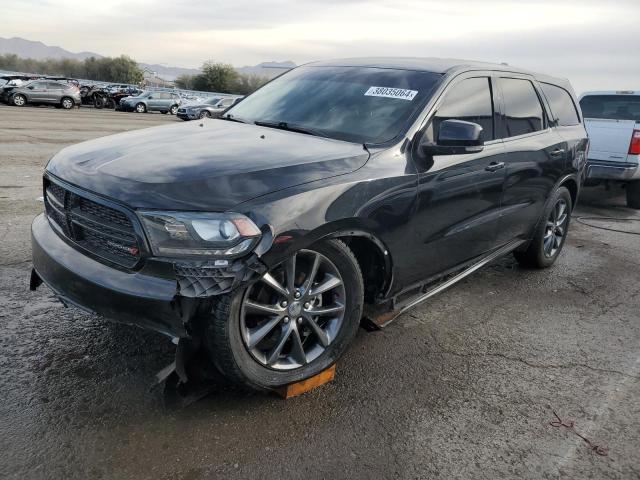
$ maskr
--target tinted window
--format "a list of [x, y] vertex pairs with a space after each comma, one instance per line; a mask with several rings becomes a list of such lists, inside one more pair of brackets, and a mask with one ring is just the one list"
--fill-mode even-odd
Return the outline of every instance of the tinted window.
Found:
[[580, 104], [584, 118], [594, 118], [623, 120], [634, 120], [640, 123], [640, 96], [636, 95], [589, 95], [584, 97], [580, 100]]
[[63, 85], [59, 83], [53, 82], [47, 82], [47, 88], [53, 90], [61, 90], [63, 89]]
[[28, 85], [28, 86], [37, 89], [45, 89], [46, 87], [46, 82], [33, 82]]
[[356, 67], [304, 66], [291, 70], [261, 88], [230, 109], [230, 114], [245, 121], [285, 122], [297, 126], [315, 130], [330, 137], [358, 143], [368, 142], [378, 143], [393, 139], [406, 129], [424, 107], [441, 76], [437, 73], [386, 68]]
[[527, 80], [518, 79], [500, 78], [504, 99], [506, 120], [507, 136], [512, 137], [538, 131], [543, 129], [543, 110], [532, 83]]
[[493, 107], [490, 85], [488, 76], [464, 80], [451, 88], [445, 95], [444, 99], [432, 120], [432, 131], [427, 135], [433, 135], [433, 140], [437, 139], [439, 125], [443, 120], [454, 119], [477, 123], [482, 126], [485, 140], [494, 140]]
[[578, 114], [574, 103], [569, 93], [561, 87], [545, 83], [541, 83], [542, 90], [550, 105], [552, 113], [557, 120], [559, 125], [564, 126], [576, 125], [580, 123]]

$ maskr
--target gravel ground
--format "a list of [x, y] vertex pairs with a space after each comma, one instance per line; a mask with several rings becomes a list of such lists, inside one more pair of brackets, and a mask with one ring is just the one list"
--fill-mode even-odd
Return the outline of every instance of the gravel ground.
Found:
[[[177, 121], [174, 117], [157, 114], [142, 115], [82, 109], [67, 112], [48, 108], [0, 108], [0, 438], [0, 479], [100, 479], [329, 478], [458, 478], [462, 479], [543, 478], [640, 479], [640, 237], [598, 229], [574, 221], [565, 250], [554, 267], [545, 271], [520, 270], [510, 257], [499, 261], [404, 316], [382, 332], [362, 332], [338, 367], [335, 382], [292, 401], [225, 388], [182, 410], [164, 408], [161, 390], [152, 388], [154, 374], [172, 360], [173, 345], [159, 335], [107, 322], [56, 303], [46, 288], [28, 292], [30, 264], [29, 224], [41, 208], [40, 175], [48, 158], [65, 145], [120, 131]], [[625, 208], [621, 190], [586, 189], [575, 215], [640, 219], [640, 214]], [[565, 428], [552, 428], [553, 410], [564, 419], [575, 421], [576, 429], [595, 444], [608, 447], [609, 456], [597, 456], [583, 440]], [[597, 221], [597, 225], [640, 232], [640, 222]]]

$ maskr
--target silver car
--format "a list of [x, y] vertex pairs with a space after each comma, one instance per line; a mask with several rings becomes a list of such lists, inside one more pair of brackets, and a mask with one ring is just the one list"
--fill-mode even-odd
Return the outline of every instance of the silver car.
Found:
[[182, 102], [181, 97], [177, 94], [172, 92], [154, 91], [147, 91], [135, 97], [127, 97], [122, 99], [119, 105], [119, 109], [125, 111], [134, 111], [138, 113], [144, 113], [152, 111], [158, 111], [165, 114], [170, 113], [174, 116], [177, 112], [179, 107]]
[[177, 114], [178, 118], [186, 121], [190, 120], [217, 117], [228, 108], [238, 102], [242, 97], [213, 97], [201, 102], [197, 102], [185, 105], [178, 109]]
[[81, 97], [79, 88], [73, 84], [49, 80], [35, 80], [28, 83], [17, 86], [6, 93], [8, 97], [8, 103], [15, 106], [21, 107], [27, 104], [48, 104], [57, 106], [66, 109], [70, 109], [77, 105], [81, 105]]

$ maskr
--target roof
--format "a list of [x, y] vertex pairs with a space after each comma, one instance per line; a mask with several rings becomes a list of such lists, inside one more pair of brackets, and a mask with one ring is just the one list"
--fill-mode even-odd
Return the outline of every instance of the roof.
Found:
[[634, 90], [619, 90], [615, 91], [611, 90], [609, 91], [589, 91], [585, 92], [580, 96], [583, 97], [589, 95], [589, 96], [596, 95], [600, 96], [603, 95], [640, 95], [640, 90], [632, 91]]
[[312, 62], [306, 65], [321, 66], [351, 66], [399, 69], [430, 72], [444, 74], [468, 70], [491, 70], [532, 75], [541, 81], [546, 81], [563, 85], [568, 85], [568, 80], [532, 72], [528, 70], [503, 63], [502, 64], [460, 59], [425, 57], [364, 57], [362, 58], [351, 58]]

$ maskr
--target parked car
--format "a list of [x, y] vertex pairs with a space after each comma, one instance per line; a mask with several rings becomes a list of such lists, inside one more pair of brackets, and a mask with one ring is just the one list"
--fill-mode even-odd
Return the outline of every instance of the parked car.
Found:
[[2, 80], [2, 84], [0, 84], [0, 102], [8, 104], [9, 100], [10, 93], [13, 89], [38, 78], [31, 75], [4, 75], [0, 76], [0, 80]]
[[640, 209], [640, 91], [599, 91], [584, 93], [579, 100], [585, 120], [585, 124], [590, 140], [590, 145], [587, 164], [586, 185], [594, 185], [604, 181], [621, 182], [625, 185], [627, 204], [631, 208]]
[[227, 109], [239, 101], [241, 97], [213, 97], [203, 101], [185, 105], [179, 108], [177, 112], [178, 117], [185, 121], [197, 119], [210, 118], [218, 116]]
[[30, 104], [51, 104], [66, 109], [70, 109], [81, 104], [81, 98], [80, 91], [77, 85], [61, 81], [56, 81], [40, 79], [36, 80], [16, 86], [5, 92], [9, 104], [20, 107]]
[[339, 359], [355, 336], [363, 314], [380, 326], [497, 258], [512, 252], [521, 264], [542, 269], [555, 263], [566, 241], [572, 210], [578, 198], [588, 141], [573, 91], [566, 80], [534, 74], [510, 66], [435, 59], [351, 59], [307, 65], [291, 70], [256, 91], [219, 118], [207, 122], [147, 129], [94, 140], [64, 149], [50, 160], [44, 174], [45, 211], [32, 224], [33, 266], [31, 288], [45, 281], [63, 302], [204, 346], [215, 366], [234, 381], [260, 389], [271, 389], [316, 375]]
[[170, 113], [174, 116], [177, 112], [178, 108], [182, 101], [178, 94], [170, 92], [146, 91], [139, 95], [122, 98], [118, 106], [120, 110], [127, 111], [134, 111], [138, 113], [144, 113], [154, 111], [158, 111], [162, 113]]

